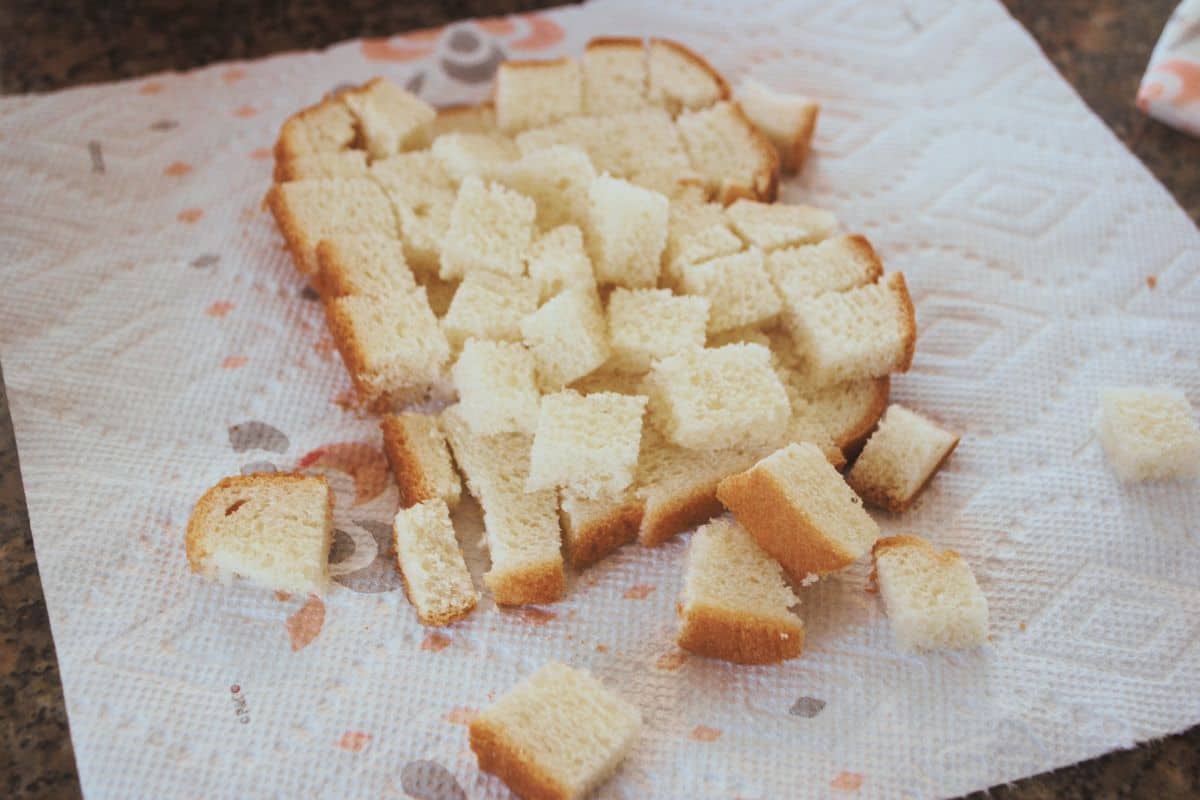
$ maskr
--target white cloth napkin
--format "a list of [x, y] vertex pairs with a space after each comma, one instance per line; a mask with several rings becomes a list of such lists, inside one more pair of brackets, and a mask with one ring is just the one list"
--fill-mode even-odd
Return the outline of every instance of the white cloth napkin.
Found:
[[[0, 101], [0, 340], [39, 564], [53, 627], [83, 789], [89, 797], [506, 797], [502, 785], [477, 770], [462, 721], [550, 657], [587, 667], [643, 708], [646, 733], [602, 798], [921, 797], [955, 795], [1070, 763], [1200, 723], [1200, 495], [1193, 486], [1120, 487], [1088, 429], [1102, 385], [1172, 382], [1200, 401], [1200, 237], [1189, 219], [1051, 68], [1029, 36], [993, 1], [730, 3], [607, 2], [191, 72]], [[782, 197], [826, 206], [873, 240], [889, 268], [907, 273], [921, 330], [913, 372], [895, 379], [893, 396], [964, 434], [958, 451], [910, 513], [878, 517], [885, 532], [914, 531], [961, 552], [973, 566], [992, 607], [993, 641], [977, 653], [899, 655], [877, 597], [864, 591], [866, 564], [803, 591], [807, 653], [784, 666], [742, 667], [681, 655], [672, 644], [685, 536], [655, 551], [632, 546], [571, 580], [565, 601], [543, 609], [500, 613], [486, 600], [466, 622], [437, 634], [420, 628], [389, 563], [388, 523], [397, 501], [380, 454], [375, 420], [346, 407], [349, 383], [261, 200], [270, 180], [269, 148], [284, 117], [337, 86], [383, 73], [441, 104], [483, 97], [497, 59], [575, 53], [596, 34], [672, 35], [710, 57], [735, 85], [745, 75], [822, 102], [813, 161]], [[323, 601], [208, 583], [188, 573], [182, 538], [192, 502], [219, 477], [261, 463], [327, 472], [337, 488], [336, 587]], [[478, 516], [469, 506], [458, 518], [476, 577], [482, 567]]]
[[1183, 0], [1169, 19], [1161, 37], [1152, 53], [1149, 64], [1138, 91], [1137, 104], [1142, 111], [1159, 120], [1194, 136], [1200, 135], [1200, 0]]

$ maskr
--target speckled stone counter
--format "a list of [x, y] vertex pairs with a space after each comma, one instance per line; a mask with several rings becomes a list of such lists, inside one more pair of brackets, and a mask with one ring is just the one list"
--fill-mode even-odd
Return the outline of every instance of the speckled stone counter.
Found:
[[[228, 1], [217, 4], [161, 2], [137, 12], [133, 4], [57, 3], [52, 6], [17, 0], [0, 8], [0, 92], [13, 93], [51, 90], [84, 83], [107, 81], [171, 69], [185, 69], [224, 59], [261, 57], [279, 51], [322, 47], [351, 37], [390, 34], [464, 18], [522, 11], [556, 4], [534, 0], [454, 0], [437, 3], [381, 2], [377, 0], [321, 0], [304, 4]], [[0, 719], [3, 741], [0, 751], [0, 797], [78, 797], [79, 789], [54, 651], [33, 550], [7, 401], [0, 385]], [[1004, 0], [1014, 15], [1033, 33], [1057, 67], [1125, 143], [1165, 184], [1195, 221], [1200, 218], [1200, 143], [1140, 115], [1132, 102], [1151, 49], [1177, 0]], [[1200, 797], [1200, 730], [1200, 726], [1183, 734], [990, 790], [992, 798]]]

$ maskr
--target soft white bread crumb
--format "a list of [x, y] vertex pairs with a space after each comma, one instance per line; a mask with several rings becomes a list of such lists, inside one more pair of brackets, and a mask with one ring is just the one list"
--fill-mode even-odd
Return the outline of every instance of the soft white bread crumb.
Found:
[[560, 491], [560, 521], [566, 558], [570, 566], [578, 570], [594, 564], [622, 546], [635, 540], [642, 519], [643, 502], [631, 488], [614, 495], [595, 498], [585, 498], [568, 491]]
[[794, 309], [804, 300], [829, 292], [838, 292], [874, 283], [882, 276], [883, 268], [881, 261], [868, 241], [860, 235], [846, 235], [827, 239], [818, 244], [784, 248], [768, 253], [766, 257], [766, 268], [785, 308]]
[[787, 173], [796, 173], [802, 168], [807, 157], [819, 114], [819, 105], [808, 97], [776, 91], [752, 79], [746, 79], [737, 90], [737, 99], [747, 116], [770, 140], [780, 155], [782, 168]]
[[452, 194], [456, 191], [455, 182], [430, 149], [403, 153], [372, 162], [368, 170], [371, 178], [378, 183], [394, 204], [410, 207], [424, 202], [430, 192], [448, 192]]
[[537, 206], [529, 198], [495, 183], [486, 184], [478, 178], [470, 177], [463, 181], [450, 214], [449, 226], [443, 239], [439, 275], [445, 279], [460, 278], [474, 270], [486, 270], [508, 275], [523, 275], [525, 268], [524, 261], [531, 243]]
[[469, 743], [483, 771], [497, 775], [518, 797], [542, 800], [580, 800], [609, 778], [634, 744], [642, 724], [639, 710], [585, 671], [550, 662], [516, 686], [470, 722]]
[[838, 221], [832, 212], [806, 205], [755, 202], [750, 200], [739, 200], [726, 209], [726, 217], [737, 232], [749, 244], [767, 251], [819, 242], [833, 235], [838, 230]]
[[879, 540], [873, 547], [874, 574], [893, 633], [901, 649], [909, 652], [948, 649], [967, 649], [983, 645], [988, 639], [988, 604], [968, 564], [953, 550], [938, 551], [928, 542], [916, 536], [902, 535]]
[[518, 343], [468, 339], [452, 369], [452, 376], [460, 398], [459, 413], [477, 436], [489, 436], [510, 432], [533, 433], [537, 426], [539, 394], [535, 379], [535, 362], [531, 353]]
[[586, 151], [578, 147], [565, 145], [554, 145], [524, 154], [518, 160], [508, 163], [497, 171], [495, 180], [534, 200], [537, 206], [537, 224], [543, 231], [567, 224], [583, 227], [587, 223], [589, 205], [588, 190], [597, 174]]
[[612, 354], [609, 366], [614, 370], [640, 374], [649, 371], [652, 361], [685, 349], [704, 347], [710, 301], [706, 297], [677, 296], [665, 289], [631, 289], [616, 288], [609, 297], [607, 311], [608, 328]]
[[299, 593], [324, 593], [329, 583], [328, 556], [332, 540], [332, 518], [333, 496], [325, 478], [283, 473], [260, 473], [225, 478], [206, 492], [196, 504], [188, 524], [186, 540], [187, 557], [193, 572], [227, 583], [236, 575], [268, 588]]
[[878, 536], [878, 526], [862, 507], [862, 502], [815, 444], [805, 442], [790, 444], [758, 462], [750, 470], [722, 480], [716, 495], [764, 549], [779, 561], [785, 570], [798, 582], [810, 574], [823, 575], [847, 567], [868, 551]]
[[688, 266], [739, 252], [745, 249], [744, 243], [733, 231], [724, 215], [724, 209], [719, 203], [672, 202], [670, 209], [667, 242], [663, 258], [666, 282], [677, 288], [682, 278], [682, 271]]
[[785, 325], [814, 385], [823, 385], [907, 371], [912, 361], [916, 338], [916, 325], [914, 308], [902, 273], [890, 273], [882, 282], [842, 292], [831, 292], [797, 303], [783, 315]]
[[588, 42], [582, 62], [583, 74], [583, 111], [589, 115], [602, 115], [638, 109], [649, 105], [648, 94], [648, 80], [643, 41], [635, 38], [598, 38]]
[[805, 632], [802, 622], [790, 609], [799, 602], [787, 583], [780, 567], [737, 522], [723, 517], [698, 528], [689, 545], [679, 609], [681, 625], [677, 640], [680, 647], [693, 653], [743, 664], [772, 663], [800, 656]]
[[434, 416], [411, 412], [396, 414], [385, 414], [380, 424], [383, 441], [383, 448], [399, 491], [401, 507], [408, 507], [428, 500], [441, 499], [451, 510], [458, 505], [461, 497], [461, 483], [453, 466], [445, 438]]
[[340, 151], [312, 153], [276, 163], [274, 177], [277, 182], [285, 182], [306, 179], [333, 178], [351, 178], [366, 177], [368, 171], [365, 151], [359, 150], [344, 150]]
[[467, 615], [475, 606], [479, 598], [457, 541], [446, 503], [440, 499], [431, 499], [398, 511], [393, 521], [393, 538], [397, 566], [402, 576], [406, 593], [422, 624], [438, 626], [447, 625]]
[[449, 225], [450, 215], [456, 196], [456, 188], [452, 180], [429, 150], [399, 154], [373, 163], [369, 167], [370, 177], [382, 188], [390, 201], [398, 223], [405, 256], [410, 266], [419, 273], [437, 272], [439, 265], [442, 240]]
[[491, 179], [507, 164], [517, 159], [520, 154], [514, 140], [500, 133], [447, 133], [435, 140], [430, 150], [453, 181], [460, 182], [468, 177]]
[[537, 364], [538, 382], [543, 391], [555, 391], [597, 369], [607, 361], [611, 353], [604, 313], [595, 289], [574, 286], [558, 294], [521, 322], [522, 339], [533, 354]]
[[655, 191], [667, 197], [672, 203], [681, 202], [702, 203], [708, 201], [708, 192], [703, 176], [689, 168], [682, 170], [673, 164], [644, 169], [630, 174], [628, 180], [638, 186]]
[[750, 122], [736, 103], [721, 101], [705, 109], [682, 113], [676, 122], [693, 168], [704, 177], [711, 194], [726, 205], [739, 198], [774, 201], [778, 186], [778, 156], [770, 143]]
[[888, 408], [875, 432], [870, 436], [846, 478], [849, 485], [867, 502], [897, 512], [907, 509], [956, 446], [959, 438], [928, 419], [898, 404], [893, 404]]
[[1200, 428], [1197, 424], [1192, 407], [1184, 393], [1169, 387], [1127, 387], [1106, 389], [1102, 392], [1095, 426], [1099, 440], [1113, 470], [1121, 480], [1128, 482], [1193, 478], [1200, 475]]
[[371, 234], [394, 237], [397, 231], [396, 218], [385, 194], [372, 181], [361, 179], [312, 179], [273, 185], [267, 196], [267, 201], [298, 270], [305, 276], [313, 275], [318, 269], [316, 247], [320, 241], [336, 233]]
[[457, 105], [438, 108], [430, 131], [431, 139], [436, 142], [436, 138], [447, 133], [492, 133], [499, 130], [494, 106], [488, 102], [483, 104], [473, 104]]
[[495, 103], [498, 126], [505, 132], [514, 133], [533, 127], [545, 126], [564, 118], [581, 114], [583, 109], [583, 86], [581, 69], [574, 59], [564, 57], [555, 60], [537, 61], [504, 61], [498, 68], [495, 79]]
[[673, 443], [687, 448], [712, 450], [737, 446], [747, 448], [776, 441], [788, 424], [790, 408], [786, 391], [772, 367], [769, 350], [757, 344], [732, 344], [721, 348], [685, 350], [656, 362], [646, 380], [652, 419]]
[[521, 341], [520, 323], [523, 318], [537, 309], [538, 295], [536, 286], [531, 279], [521, 276], [508, 276], [486, 271], [469, 272], [459, 286], [441, 323], [444, 332], [452, 348], [458, 351], [468, 338], [508, 341]]
[[687, 266], [682, 269], [681, 288], [686, 294], [708, 298], [711, 309], [706, 328], [710, 334], [746, 326], [770, 326], [776, 319], [783, 307], [765, 269], [762, 250], [755, 248], [746, 251]]
[[723, 77], [704, 59], [688, 48], [674, 41], [656, 38], [650, 40], [647, 53], [648, 93], [651, 102], [663, 106], [674, 115], [683, 110], [695, 110], [704, 108], [729, 97], [729, 89]]
[[597, 282], [614, 284], [631, 288], [656, 286], [660, 270], [662, 253], [665, 248], [669, 213], [669, 202], [666, 197], [617, 178], [601, 175], [589, 187], [589, 214], [586, 240], [591, 257]]
[[324, 296], [329, 297], [357, 294], [384, 296], [395, 293], [416, 291], [417, 285], [415, 279], [405, 260], [401, 244], [397, 239], [376, 234], [334, 234], [318, 243], [317, 251], [319, 268], [316, 284]]
[[561, 225], [537, 237], [531, 246], [527, 266], [529, 275], [537, 287], [539, 302], [544, 302], [566, 289], [578, 287], [594, 291], [596, 284], [590, 260], [586, 252], [582, 232], [576, 225]]
[[517, 136], [517, 145], [525, 155], [557, 144], [573, 146], [584, 150], [598, 172], [624, 178], [647, 173], [675, 170], [681, 177], [701, 172], [698, 167], [693, 170], [680, 133], [669, 114], [659, 107], [606, 115], [569, 118], [551, 126], [525, 131]]
[[309, 155], [342, 151], [350, 147], [356, 135], [354, 116], [340, 99], [332, 98], [294, 114], [284, 122], [274, 149], [277, 165]]
[[594, 393], [585, 396], [571, 389], [542, 397], [532, 451], [530, 473], [525, 486], [530, 491], [551, 488], [564, 488], [585, 499], [620, 493], [632, 483], [638, 456], [646, 397], [611, 393]]
[[431, 125], [436, 115], [436, 110], [415, 95], [382, 78], [375, 78], [359, 88], [344, 92], [340, 97], [356, 118], [368, 152], [372, 159], [384, 158], [406, 150], [420, 149], [429, 143]]

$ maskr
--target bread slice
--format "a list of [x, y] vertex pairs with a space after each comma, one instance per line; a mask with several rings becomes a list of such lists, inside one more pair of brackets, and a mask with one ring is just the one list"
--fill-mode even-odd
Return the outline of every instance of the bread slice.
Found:
[[524, 155], [556, 145], [572, 146], [586, 151], [597, 172], [627, 179], [640, 174], [674, 171], [681, 176], [702, 174], [702, 170], [692, 167], [679, 130], [669, 115], [662, 108], [647, 108], [642, 110], [571, 118], [546, 127], [525, 131], [517, 136], [517, 144]]
[[590, 260], [585, 249], [582, 231], [574, 225], [562, 225], [536, 237], [531, 247], [527, 263], [527, 269], [530, 277], [536, 285], [539, 302], [545, 302], [554, 296], [567, 289], [576, 287], [594, 291], [596, 287], [595, 278]]
[[363, 137], [367, 152], [372, 159], [384, 158], [406, 150], [421, 149], [429, 144], [431, 126], [437, 111], [413, 94], [383, 78], [375, 78], [362, 86], [342, 93], [341, 98], [357, 120], [357, 126]]
[[539, 396], [535, 376], [535, 361], [531, 353], [518, 343], [468, 339], [452, 369], [452, 376], [460, 398], [459, 413], [477, 437], [512, 432], [532, 434], [537, 427]]
[[306, 179], [335, 178], [355, 178], [366, 177], [368, 173], [366, 153], [360, 150], [340, 150], [342, 151], [321, 152], [298, 156], [291, 159], [276, 162], [273, 179], [277, 182], [285, 182]]
[[272, 185], [267, 197], [267, 203], [283, 236], [296, 268], [305, 276], [313, 276], [318, 268], [316, 246], [321, 240], [338, 233], [359, 234], [374, 234], [394, 238], [397, 233], [396, 219], [386, 196], [373, 182], [363, 179], [313, 179]]
[[558, 294], [521, 322], [522, 339], [536, 359], [539, 385], [544, 392], [556, 391], [602, 366], [611, 354], [604, 313], [595, 289], [574, 286]]
[[451, 510], [458, 505], [461, 495], [461, 483], [452, 463], [446, 441], [435, 416], [411, 412], [383, 415], [380, 424], [383, 441], [383, 449], [389, 463], [399, 491], [401, 508], [405, 508], [434, 499], [442, 500]]
[[768, 327], [776, 321], [782, 308], [782, 304], [765, 268], [762, 250], [756, 248], [687, 266], [682, 269], [680, 287], [685, 294], [708, 298], [711, 308], [707, 322], [707, 331], [710, 335], [745, 326]]
[[525, 272], [525, 261], [533, 235], [536, 207], [532, 200], [495, 183], [485, 183], [478, 178], [470, 177], [462, 182], [450, 216], [449, 226], [443, 239], [439, 275], [445, 279], [460, 278], [474, 270], [487, 270], [507, 275], [519, 276]]
[[726, 217], [735, 230], [748, 244], [768, 251], [820, 242], [832, 236], [838, 230], [838, 221], [831, 212], [811, 206], [739, 200], [726, 208]]
[[322, 295], [328, 298], [357, 294], [377, 296], [414, 292], [418, 286], [405, 258], [400, 240], [377, 234], [334, 234], [319, 242], [316, 250], [319, 268], [315, 283]]
[[677, 641], [680, 647], [696, 654], [743, 664], [774, 663], [800, 656], [805, 636], [803, 622], [789, 609], [799, 602], [788, 585], [780, 567], [737, 522], [723, 517], [701, 526], [692, 537], [689, 545], [683, 587], [678, 607], [681, 623]]
[[639, 109], [649, 105], [647, 68], [643, 41], [637, 38], [605, 37], [593, 39], [587, 44], [582, 62], [583, 74], [583, 113], [590, 115], [602, 115]]
[[560, 493], [560, 520], [567, 563], [574, 569], [581, 570], [601, 560], [620, 547], [635, 540], [642, 521], [644, 504], [632, 488], [615, 495], [595, 498], [585, 498], [565, 490]]
[[490, 180], [508, 164], [516, 160], [521, 155], [514, 140], [502, 133], [467, 133], [454, 132], [443, 134], [434, 141], [430, 151], [453, 181], [459, 183], [470, 176]]
[[641, 712], [587, 672], [552, 662], [532, 674], [472, 720], [469, 727], [469, 742], [482, 770], [496, 775], [519, 797], [531, 800], [580, 800], [609, 778], [634, 744], [641, 726]]
[[235, 575], [271, 589], [301, 593], [324, 593], [329, 585], [328, 558], [333, 532], [333, 495], [325, 478], [286, 473], [258, 473], [250, 475], [227, 477], [208, 490], [197, 503], [188, 522], [186, 541], [187, 558], [193, 572], [228, 584]]
[[767, 253], [765, 267], [786, 309], [794, 309], [807, 299], [829, 292], [838, 292], [875, 283], [883, 275], [883, 265], [870, 243], [861, 235], [847, 235], [827, 239], [817, 244], [783, 248]]
[[505, 434], [483, 437], [473, 433], [461, 415], [457, 405], [443, 411], [441, 419], [456, 462], [463, 473], [469, 488], [483, 509], [486, 541], [491, 559], [491, 566], [483, 581], [499, 605], [518, 605], [555, 602], [562, 597], [565, 584], [556, 498], [554, 491], [525, 492], [525, 480], [529, 472], [532, 437], [524, 434]]
[[677, 124], [693, 169], [704, 177], [712, 195], [725, 205], [742, 198], [773, 202], [777, 194], [779, 166], [778, 156], [771, 144], [746, 117], [737, 103], [721, 101], [705, 109], [685, 112], [678, 117]]
[[431, 140], [435, 141], [438, 137], [447, 133], [492, 133], [499, 130], [494, 104], [489, 103], [480, 104], [461, 104], [438, 108], [430, 129]]
[[393, 538], [397, 566], [402, 576], [406, 594], [423, 625], [444, 626], [464, 617], [475, 607], [479, 598], [457, 541], [446, 503], [438, 497], [398, 510], [393, 523]]
[[440, 324], [453, 350], [460, 350], [468, 338], [507, 341], [521, 341], [520, 321], [538, 308], [538, 288], [531, 279], [521, 276], [508, 276], [490, 272], [479, 271], [468, 273], [459, 286]]
[[672, 40], [653, 38], [649, 43], [647, 51], [648, 95], [651, 102], [664, 107], [674, 116], [684, 110], [699, 110], [729, 98], [729, 88], [723, 77], [703, 58], [685, 46]]
[[632, 288], [656, 286], [661, 266], [661, 257], [666, 244], [669, 204], [666, 197], [617, 178], [602, 175], [589, 186], [589, 211], [586, 240], [597, 281]]
[[847, 482], [865, 501], [894, 512], [906, 510], [956, 447], [960, 437], [947, 431], [928, 419], [898, 404], [893, 404], [887, 410], [878, 428], [871, 436], [846, 477]]
[[811, 575], [824, 575], [844, 568], [866, 553], [879, 535], [878, 525], [862, 508], [861, 501], [817, 446], [810, 443], [793, 443], [764, 458], [749, 470], [722, 480], [717, 491], [718, 498], [766, 551], [776, 558], [793, 579], [804, 582]]
[[707, 297], [677, 296], [665, 289], [631, 289], [616, 288], [608, 299], [607, 319], [612, 355], [608, 366], [615, 370], [642, 375], [649, 370], [653, 361], [686, 349], [703, 347], [710, 305]]
[[737, 90], [737, 99], [747, 116], [767, 137], [775, 147], [780, 156], [782, 169], [785, 173], [794, 174], [802, 169], [809, 152], [819, 113], [819, 105], [808, 97], [776, 91], [752, 79], [746, 79]]
[[671, 203], [668, 227], [667, 243], [663, 257], [665, 283], [676, 288], [680, 286], [684, 269], [689, 266], [743, 251], [746, 246], [729, 225], [722, 206], [716, 203], [702, 203], [683, 201]]
[[554, 60], [532, 61], [505, 61], [498, 67], [495, 78], [495, 105], [498, 124], [501, 130], [511, 134], [533, 127], [544, 126], [568, 117], [580, 115], [583, 110], [583, 84], [581, 66], [573, 59], [564, 57]]
[[1192, 407], [1184, 393], [1169, 387], [1140, 387], [1109, 388], [1102, 392], [1095, 426], [1099, 440], [1113, 470], [1122, 481], [1129, 482], [1194, 478], [1200, 475], [1200, 428], [1197, 424]]
[[335, 153], [350, 148], [356, 138], [355, 119], [349, 108], [338, 97], [331, 97], [314, 106], [305, 109], [289, 117], [282, 126], [274, 150], [277, 165], [284, 164], [303, 157], [324, 153]]
[[582, 498], [593, 499], [622, 492], [632, 483], [637, 463], [646, 398], [613, 393], [594, 393], [585, 396], [573, 390], [566, 390], [542, 397], [532, 449], [530, 473], [526, 483], [527, 491], [561, 487]]
[[873, 546], [874, 575], [895, 637], [902, 650], [911, 652], [948, 649], [967, 649], [983, 645], [988, 639], [988, 604], [968, 564], [954, 550], [939, 551], [922, 538], [909, 534], [881, 539]]

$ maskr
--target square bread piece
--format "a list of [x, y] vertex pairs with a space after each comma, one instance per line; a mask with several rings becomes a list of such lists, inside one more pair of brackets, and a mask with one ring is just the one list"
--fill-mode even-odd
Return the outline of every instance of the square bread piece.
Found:
[[439, 275], [444, 279], [462, 278], [470, 271], [484, 270], [517, 276], [524, 274], [526, 257], [533, 236], [536, 207], [532, 200], [498, 184], [486, 184], [478, 178], [470, 177], [463, 181], [450, 214], [449, 225], [443, 239]]
[[928, 419], [898, 404], [893, 404], [887, 410], [876, 431], [872, 434], [846, 477], [847, 482], [865, 501], [894, 512], [906, 510], [955, 448], [960, 438]]
[[768, 253], [765, 262], [766, 268], [785, 308], [792, 310], [805, 300], [829, 292], [838, 292], [875, 283], [883, 275], [883, 266], [874, 249], [865, 238], [859, 235], [833, 237], [818, 244], [784, 248]]
[[677, 640], [680, 647], [692, 653], [742, 664], [773, 663], [800, 656], [805, 633], [802, 621], [789, 609], [800, 602], [787, 584], [780, 567], [737, 522], [723, 517], [698, 528], [689, 543], [683, 588], [678, 607], [681, 625]]
[[579, 496], [591, 499], [620, 492], [632, 483], [637, 463], [646, 397], [610, 393], [581, 394], [571, 389], [542, 397], [531, 457], [531, 470], [525, 486], [530, 491], [552, 488], [564, 488]]
[[452, 376], [460, 398], [459, 411], [475, 435], [486, 436], [511, 432], [532, 434], [537, 427], [539, 396], [535, 376], [535, 361], [532, 354], [519, 343], [468, 339], [452, 369]]
[[639, 109], [648, 105], [648, 82], [644, 46], [642, 39], [610, 37], [593, 39], [587, 44], [582, 63], [583, 73], [583, 112], [589, 115], [603, 115]]
[[629, 111], [597, 116], [574, 117], [546, 127], [525, 131], [517, 136], [517, 143], [523, 154], [527, 154], [556, 145], [574, 146], [586, 152], [597, 172], [628, 179], [640, 174], [674, 171], [681, 177], [693, 178], [699, 169], [693, 170], [680, 133], [670, 115], [660, 108], [648, 108], [637, 111]]
[[816, 243], [831, 237], [838, 230], [838, 221], [831, 212], [810, 206], [759, 202], [748, 200], [739, 200], [726, 209], [727, 219], [739, 235], [749, 244], [767, 251]]
[[785, 326], [814, 386], [875, 377], [909, 370], [914, 352], [917, 332], [914, 308], [902, 272], [891, 273], [881, 282], [843, 292], [831, 292], [797, 303], [783, 315]]
[[333, 494], [325, 478], [286, 473], [260, 473], [225, 478], [206, 492], [197, 503], [189, 520], [186, 538], [186, 552], [192, 571], [227, 584], [236, 576], [274, 590], [301, 593], [323, 593], [329, 585], [328, 556], [332, 541], [333, 519]]
[[306, 179], [337, 178], [366, 178], [368, 173], [366, 153], [360, 150], [343, 150], [332, 152], [322, 152], [299, 156], [289, 160], [277, 162], [274, 171], [275, 182], [285, 182]]
[[1200, 475], [1200, 428], [1197, 424], [1192, 407], [1184, 393], [1169, 387], [1125, 387], [1107, 389], [1102, 392], [1095, 426], [1100, 443], [1114, 472], [1124, 482], [1194, 478]]
[[549, 230], [567, 224], [583, 227], [587, 224], [589, 209], [589, 188], [597, 174], [587, 153], [579, 147], [560, 144], [555, 145], [525, 153], [519, 159], [504, 166], [497, 171], [496, 181], [532, 199], [537, 204], [537, 225], [542, 230]]
[[355, 294], [379, 296], [416, 291], [417, 284], [404, 256], [402, 245], [398, 239], [374, 234], [335, 234], [320, 241], [317, 247], [319, 269], [315, 283], [324, 297], [336, 297]]
[[457, 352], [469, 338], [505, 341], [521, 341], [520, 322], [527, 315], [534, 312], [538, 306], [537, 287], [531, 279], [521, 276], [508, 276], [490, 272], [479, 271], [469, 273], [459, 285], [441, 322], [443, 330], [452, 348]]
[[498, 776], [518, 797], [541, 800], [581, 800], [609, 778], [632, 747], [641, 729], [641, 712], [586, 671], [551, 661], [514, 687], [472, 720], [469, 727], [470, 747], [477, 757], [480, 769]]
[[318, 270], [316, 247], [321, 240], [338, 233], [373, 234], [394, 238], [397, 233], [396, 219], [388, 199], [376, 184], [366, 179], [313, 179], [273, 185], [267, 196], [267, 203], [283, 236], [297, 269], [305, 276], [313, 276]]
[[734, 447], [748, 448], [776, 442], [786, 429], [790, 414], [787, 393], [770, 363], [770, 352], [759, 344], [739, 343], [713, 349], [694, 349], [680, 352], [656, 362], [646, 380], [651, 418], [673, 444], [692, 449], [711, 450]]
[[681, 283], [683, 270], [688, 266], [739, 252], [745, 249], [744, 241], [731, 229], [721, 204], [683, 201], [671, 203], [669, 218], [667, 242], [663, 258], [666, 282], [676, 287]]
[[341, 97], [356, 119], [371, 159], [383, 158], [403, 151], [423, 148], [429, 144], [431, 126], [437, 111], [415, 95], [383, 78], [375, 78], [359, 88], [343, 92]]
[[452, 463], [446, 440], [435, 416], [411, 412], [384, 415], [380, 423], [384, 450], [399, 491], [401, 508], [406, 508], [429, 500], [441, 499], [451, 510], [458, 505], [461, 495], [461, 483]]
[[988, 637], [988, 604], [969, 565], [953, 550], [939, 551], [922, 538], [909, 534], [880, 539], [873, 547], [874, 574], [893, 633], [902, 650], [909, 652], [949, 649], [970, 649], [984, 644]]
[[315, 154], [330, 153], [347, 150], [353, 142], [356, 136], [354, 116], [339, 98], [329, 98], [316, 105], [298, 112], [287, 119], [282, 126], [274, 150], [277, 169], [283, 164], [295, 159]]
[[502, 133], [447, 133], [435, 140], [430, 150], [439, 163], [454, 182], [458, 183], [469, 177], [478, 177], [485, 180], [492, 179], [506, 165], [516, 160], [520, 154], [514, 140]]
[[564, 118], [579, 115], [583, 110], [583, 86], [581, 68], [574, 59], [564, 57], [555, 60], [533, 61], [505, 61], [500, 64], [495, 76], [495, 105], [498, 124], [501, 130], [511, 134], [533, 127], [548, 125]]
[[444, 626], [464, 617], [474, 608], [479, 598], [458, 543], [446, 503], [440, 499], [431, 499], [398, 511], [393, 521], [393, 539], [397, 566], [402, 576], [406, 594], [422, 625]]
[[654, 38], [650, 40], [647, 54], [648, 94], [651, 102], [665, 107], [673, 116], [683, 110], [695, 110], [705, 108], [729, 97], [729, 89], [723, 77], [703, 58], [685, 46], [670, 40]]
[[767, 137], [775, 147], [780, 156], [783, 171], [790, 174], [797, 172], [802, 168], [807, 157], [819, 114], [819, 104], [804, 96], [776, 91], [752, 79], [746, 79], [737, 90], [737, 99], [746, 115]]
[[523, 320], [521, 326], [523, 341], [536, 358], [539, 387], [546, 392], [556, 391], [597, 369], [607, 361], [611, 353], [604, 313], [596, 291], [590, 288], [574, 287], [561, 292]]
[[398, 225], [406, 259], [415, 272], [437, 272], [439, 265], [442, 239], [449, 225], [450, 215], [456, 196], [456, 185], [429, 150], [404, 153], [374, 162], [369, 167], [370, 176], [383, 190], [391, 204]]
[[537, 286], [539, 302], [543, 303], [566, 289], [578, 287], [595, 291], [596, 283], [590, 260], [585, 249], [582, 231], [576, 225], [561, 225], [539, 236], [533, 242], [527, 264], [528, 274]]
[[746, 251], [687, 266], [682, 269], [681, 288], [688, 295], [704, 297], [710, 301], [710, 311], [707, 322], [707, 331], [710, 335], [741, 327], [766, 327], [774, 323], [782, 309], [781, 302], [765, 268], [762, 250], [752, 248]]
[[805, 442], [791, 444], [763, 459], [746, 471], [723, 480], [717, 490], [718, 498], [767, 552], [777, 559], [792, 578], [802, 582], [812, 575], [823, 575], [843, 569], [867, 552], [879, 535], [878, 526], [862, 507], [861, 501], [816, 445]]
[[666, 244], [669, 209], [669, 201], [662, 195], [617, 178], [601, 175], [589, 187], [589, 210], [587, 241], [597, 282], [635, 288], [657, 286], [661, 265], [661, 257]]
[[721, 101], [705, 109], [685, 112], [678, 117], [677, 124], [693, 168], [703, 176], [712, 195], [724, 205], [741, 198], [772, 202], [777, 194], [779, 161], [773, 146], [750, 122], [736, 103]]
[[460, 104], [437, 108], [435, 118], [431, 126], [430, 134], [433, 141], [447, 133], [493, 133], [499, 131], [494, 105], [490, 103]]
[[689, 348], [703, 348], [710, 302], [704, 297], [674, 295], [667, 289], [631, 289], [616, 288], [608, 299], [607, 318], [612, 355], [609, 365], [614, 370], [637, 374], [645, 373], [650, 369], [652, 361]]

